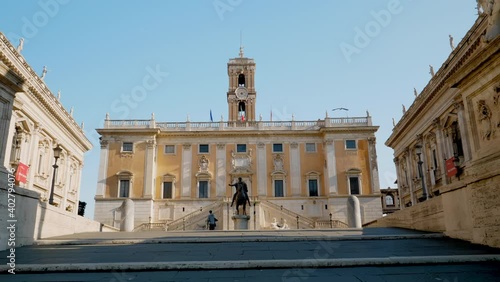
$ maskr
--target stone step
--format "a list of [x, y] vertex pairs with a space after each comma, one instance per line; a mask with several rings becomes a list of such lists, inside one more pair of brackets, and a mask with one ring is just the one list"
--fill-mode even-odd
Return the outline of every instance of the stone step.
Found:
[[[465, 263], [478, 263], [491, 262], [500, 263], [500, 255], [466, 255], [454, 256], [419, 256], [375, 258], [335, 259], [307, 259], [285, 260], [252, 260], [230, 261], [196, 261], [150, 262], [114, 263], [86, 263], [64, 264], [16, 264], [16, 271], [19, 273], [40, 272], [79, 272], [112, 271], [154, 271], [177, 270], [221, 270], [242, 269], [311, 268], [327, 268], [350, 267], [384, 266], [435, 265]], [[0, 266], [0, 272], [6, 272], [10, 266]]]

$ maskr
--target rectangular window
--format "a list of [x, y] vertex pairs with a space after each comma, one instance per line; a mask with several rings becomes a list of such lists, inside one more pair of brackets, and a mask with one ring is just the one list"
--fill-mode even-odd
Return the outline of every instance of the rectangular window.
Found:
[[199, 153], [209, 153], [209, 145], [207, 144], [200, 144], [199, 147]]
[[316, 143], [306, 143], [305, 150], [306, 148], [306, 152], [316, 152]]
[[355, 176], [356, 177], [349, 177], [350, 194], [352, 195], [356, 195], [360, 194], [360, 188], [359, 181], [359, 177]]
[[126, 142], [122, 143], [122, 152], [133, 152], [133, 143], [131, 142]]
[[175, 145], [165, 145], [165, 154], [175, 154]]
[[318, 183], [317, 179], [310, 179], [308, 180], [309, 192], [309, 196], [318, 196]]
[[283, 180], [275, 180], [274, 183], [275, 193], [275, 197], [284, 197], [284, 185]]
[[171, 199], [173, 194], [172, 187], [173, 187], [172, 182], [164, 182], [163, 185], [163, 198], [166, 199]]
[[278, 153], [283, 152], [283, 144], [281, 143], [276, 143], [274, 144], [273, 145], [273, 152]]
[[247, 149], [246, 146], [246, 144], [237, 144], [237, 153], [246, 153]]
[[123, 198], [127, 198], [129, 197], [130, 187], [130, 180], [120, 180], [119, 186], [119, 197]]
[[208, 198], [208, 181], [199, 181], [199, 198]]
[[348, 149], [352, 149], [350, 150], [357, 149], [357, 147], [356, 140], [345, 140], [345, 148]]

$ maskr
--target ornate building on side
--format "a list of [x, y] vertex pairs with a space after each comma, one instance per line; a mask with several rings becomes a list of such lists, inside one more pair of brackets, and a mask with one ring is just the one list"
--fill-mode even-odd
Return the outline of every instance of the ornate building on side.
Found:
[[52, 182], [54, 160], [54, 148], [59, 147], [61, 151], [57, 163], [58, 167], [54, 184], [53, 203], [61, 209], [76, 214], [78, 210], [80, 187], [80, 182], [84, 153], [91, 149], [92, 145], [85, 135], [82, 128], [73, 120], [72, 113], [67, 112], [56, 96], [54, 96], [43, 81], [46, 71], [44, 70], [40, 78], [21, 55], [22, 43], [15, 49], [4, 35], [0, 33], [0, 68], [1, 72], [0, 91], [3, 97], [9, 94], [13, 99], [11, 104], [2, 103], [2, 116], [10, 115], [8, 121], [4, 119], [4, 123], [1, 128], [3, 143], [2, 165], [9, 169], [17, 170], [16, 175], [16, 186], [39, 193], [42, 201], [49, 201]]
[[500, 1], [496, 0], [480, 5], [478, 11], [483, 11], [460, 43], [453, 50], [441, 67], [432, 77], [428, 84], [405, 113], [394, 129], [386, 144], [394, 150], [394, 161], [396, 165], [401, 206], [403, 210], [412, 210], [407, 213], [394, 213], [391, 222], [398, 222], [399, 226], [409, 226], [413, 216], [415, 229], [444, 231], [450, 236], [485, 244], [500, 246], [500, 207], [500, 103]]
[[134, 216], [136, 229], [156, 227], [167, 230], [204, 228], [208, 211], [212, 209], [219, 220], [217, 229], [230, 230], [234, 228], [232, 220], [233, 209], [229, 207], [235, 188], [228, 186], [241, 177], [248, 187], [251, 207], [247, 207], [247, 214], [251, 215], [250, 229], [262, 229], [269, 228], [274, 219], [293, 228], [316, 228], [347, 225], [347, 201], [350, 194], [359, 197], [363, 222], [371, 221], [382, 216], [375, 144], [375, 133], [379, 127], [372, 125], [371, 116], [351, 118], [329, 118], [313, 121], [263, 121], [255, 115], [257, 95], [254, 78], [256, 65], [253, 59], [246, 58], [241, 49], [239, 57], [230, 59], [227, 65], [229, 86], [226, 96], [228, 107], [228, 121], [214, 122], [157, 122], [153, 114], [149, 120], [112, 120], [106, 115], [104, 128], [96, 129], [101, 136], [101, 149], [99, 173], [96, 197], [95, 220], [117, 227], [122, 219], [120, 207], [126, 198], [133, 200], [135, 209]]

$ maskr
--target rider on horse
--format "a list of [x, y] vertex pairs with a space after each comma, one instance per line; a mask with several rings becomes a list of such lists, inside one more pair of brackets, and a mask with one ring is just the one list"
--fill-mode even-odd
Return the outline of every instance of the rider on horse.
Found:
[[[250, 206], [250, 203], [248, 195], [248, 190], [247, 186], [245, 182], [243, 182], [241, 177], [239, 177], [238, 180], [238, 182], [234, 184], [229, 184], [229, 186], [233, 186], [236, 187], [236, 191], [233, 196], [232, 203], [234, 203], [234, 202], [239, 189], [242, 192], [249, 204]], [[232, 207], [232, 204], [231, 205]]]

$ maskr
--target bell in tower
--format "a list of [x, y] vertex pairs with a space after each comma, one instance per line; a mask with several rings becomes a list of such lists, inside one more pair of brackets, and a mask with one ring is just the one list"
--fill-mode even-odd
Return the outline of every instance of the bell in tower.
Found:
[[228, 63], [228, 68], [229, 88], [227, 93], [228, 109], [228, 113], [229, 121], [237, 121], [242, 122], [251, 121], [255, 121], [255, 109], [256, 93], [254, 85], [255, 63], [253, 59], [244, 57], [242, 46], [240, 49], [239, 57], [230, 59]]

